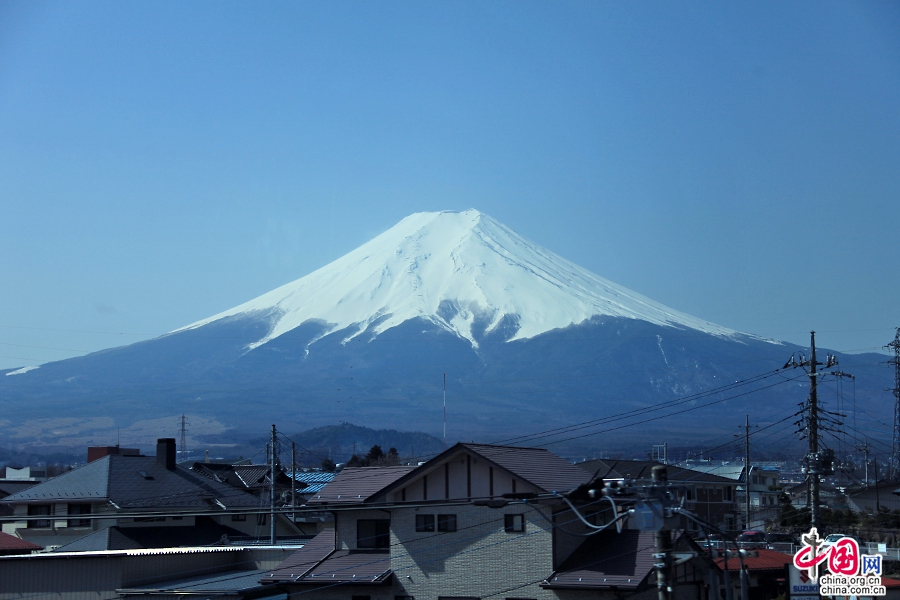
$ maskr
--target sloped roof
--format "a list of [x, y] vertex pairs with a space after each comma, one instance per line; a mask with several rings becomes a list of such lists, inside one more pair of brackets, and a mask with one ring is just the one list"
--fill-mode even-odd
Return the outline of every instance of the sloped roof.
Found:
[[123, 509], [134, 509], [156, 507], [207, 508], [216, 500], [227, 507], [257, 507], [258, 499], [251, 495], [226, 484], [210, 479], [181, 466], [169, 471], [153, 457], [118, 455], [109, 455], [28, 489], [9, 496], [2, 501], [10, 503], [60, 501], [111, 501]]
[[459, 445], [479, 455], [546, 492], [561, 492], [568, 491], [590, 480], [590, 474], [560, 457], [545, 449], [464, 443]]
[[[203, 575], [175, 580], [155, 583], [138, 587], [120, 589], [121, 595], [155, 595], [163, 593], [173, 595], [179, 594], [190, 595], [210, 594], [219, 597], [225, 593], [230, 592], [235, 594], [255, 589], [260, 587], [259, 578], [268, 571], [262, 570], [233, 570], [209, 575]], [[265, 598], [271, 598], [268, 594]]]
[[589, 537], [541, 586], [545, 588], [582, 588], [591, 589], [615, 587], [622, 588], [639, 588], [654, 568], [655, 533], [624, 529], [620, 534], [610, 529]]
[[505, 470], [514, 476], [545, 492], [566, 492], [590, 480], [590, 474], [560, 457], [545, 449], [468, 443], [458, 443], [393, 482], [382, 491], [387, 492], [407, 483], [421, 474], [462, 451], [470, 452]]
[[61, 546], [52, 551], [57, 553], [64, 552], [90, 552], [112, 550], [125, 550], [138, 549], [142, 547], [138, 543], [124, 535], [117, 527], [107, 527], [79, 538], [67, 544]]
[[274, 569], [261, 579], [261, 583], [271, 583], [289, 581], [294, 581], [308, 573], [335, 550], [335, 529], [328, 528], [318, 534]]
[[394, 466], [390, 467], [349, 467], [345, 468], [317, 494], [308, 499], [308, 504], [329, 503], [362, 503], [381, 490], [415, 469], [415, 467], [405, 466]]
[[109, 498], [108, 489], [110, 461], [108, 456], [72, 470], [39, 484], [6, 497], [3, 502], [49, 501], [54, 500], [100, 500]]
[[[654, 461], [640, 460], [617, 460], [593, 459], [576, 465], [604, 479], [631, 479], [650, 478], [652, 474], [652, 467], [662, 464]], [[684, 468], [672, 465], [667, 465], [667, 480], [685, 483], [697, 483], [736, 484], [735, 480], [715, 474], [707, 470]]]
[[375, 584], [387, 582], [392, 575], [390, 553], [385, 551], [381, 552], [352, 550], [337, 550], [295, 582], [316, 584], [327, 583], [331, 584], [336, 583]]
[[260, 579], [260, 583], [283, 583], [334, 584], [338, 583], [375, 584], [386, 583], [390, 578], [392, 573], [390, 569], [390, 552], [384, 551], [335, 550], [335, 533], [333, 529], [325, 529], [278, 566]]
[[6, 554], [21, 553], [26, 554], [36, 550], [40, 550], [44, 547], [5, 533], [0, 532], [0, 554]]
[[227, 536], [244, 536], [244, 534], [234, 529], [217, 523], [210, 517], [200, 516], [195, 518], [195, 525], [191, 526], [184, 525], [174, 526], [134, 527], [111, 526], [87, 535], [58, 548], [53, 552], [77, 552], [175, 547], [189, 547], [214, 545], [227, 542]]

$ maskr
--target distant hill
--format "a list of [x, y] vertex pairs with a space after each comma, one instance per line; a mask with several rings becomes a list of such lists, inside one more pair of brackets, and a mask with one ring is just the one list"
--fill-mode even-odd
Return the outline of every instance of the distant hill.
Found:
[[[399, 431], [392, 429], [376, 429], [346, 423], [320, 427], [288, 435], [298, 446], [298, 462], [308, 466], [317, 465], [326, 457], [337, 463], [346, 462], [354, 453], [364, 454], [374, 445], [379, 445], [385, 452], [392, 447], [397, 449], [401, 458], [421, 459], [432, 456], [442, 451], [443, 445], [441, 440], [431, 435], [420, 432]], [[250, 442], [253, 446], [264, 447], [268, 440], [263, 437]], [[289, 451], [289, 444], [281, 452]], [[284, 461], [290, 454], [282, 454]]]

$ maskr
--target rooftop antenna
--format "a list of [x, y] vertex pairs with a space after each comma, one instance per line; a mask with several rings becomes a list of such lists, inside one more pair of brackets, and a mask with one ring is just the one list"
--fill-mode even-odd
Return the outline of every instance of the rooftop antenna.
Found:
[[445, 451], [447, 447], [446, 440], [446, 372], [443, 375], [443, 448]]

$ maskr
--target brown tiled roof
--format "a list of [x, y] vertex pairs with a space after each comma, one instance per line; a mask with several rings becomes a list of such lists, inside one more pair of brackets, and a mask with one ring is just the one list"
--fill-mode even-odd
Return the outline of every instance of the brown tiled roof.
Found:
[[375, 494], [401, 477], [415, 469], [415, 467], [405, 466], [396, 466], [394, 467], [349, 467], [342, 470], [334, 479], [308, 500], [308, 504], [329, 503], [362, 503]]
[[611, 529], [589, 537], [541, 586], [547, 588], [584, 588], [591, 589], [615, 587], [622, 588], [636, 588], [646, 585], [645, 580], [653, 570], [654, 560], [652, 555], [655, 551], [655, 538], [653, 532], [642, 532], [635, 530], [623, 530], [620, 534]]
[[566, 492], [590, 480], [590, 474], [560, 457], [545, 449], [501, 446], [464, 443], [459, 445], [483, 457], [524, 480], [547, 492]]
[[272, 571], [261, 579], [261, 583], [274, 583], [288, 581], [294, 581], [302, 577], [309, 572], [318, 564], [330, 555], [335, 549], [335, 530], [330, 528], [322, 531], [304, 545], [301, 549], [294, 553]]
[[26, 554], [36, 550], [40, 550], [44, 547], [5, 533], [0, 533], [0, 554]]
[[[762, 549], [752, 551], [748, 551], [751, 555], [743, 558], [743, 564], [749, 571], [762, 571], [783, 570], [786, 564], [793, 562], [791, 556], [774, 550]], [[741, 561], [736, 557], [728, 559], [729, 570], [736, 570], [740, 568]], [[720, 569], [724, 569], [725, 558], [715, 558], [715, 563]]]

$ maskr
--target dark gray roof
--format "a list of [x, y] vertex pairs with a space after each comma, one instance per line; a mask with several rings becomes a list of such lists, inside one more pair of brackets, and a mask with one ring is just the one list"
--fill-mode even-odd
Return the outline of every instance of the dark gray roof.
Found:
[[300, 549], [263, 577], [260, 582], [265, 583], [295, 581], [308, 573], [335, 550], [335, 530], [330, 528], [322, 531], [313, 538]]
[[404, 466], [394, 466], [392, 467], [348, 467], [344, 469], [318, 493], [308, 499], [308, 504], [327, 503], [362, 503], [375, 494], [398, 479], [414, 470], [416, 467]]
[[138, 543], [121, 533], [118, 527], [108, 527], [91, 533], [75, 540], [69, 543], [58, 547], [52, 552], [91, 552], [111, 550], [124, 550], [139, 549], [142, 547]]
[[153, 457], [118, 455], [110, 455], [8, 497], [2, 501], [9, 503], [31, 503], [53, 501], [111, 501], [123, 509], [133, 509], [163, 507], [180, 508], [206, 508], [212, 506], [218, 507], [217, 501], [229, 508], [240, 507], [254, 507], [258, 505], [258, 499], [251, 495], [226, 484], [215, 481], [179, 466], [169, 471]]
[[541, 586], [545, 588], [584, 588], [591, 589], [615, 587], [620, 588], [633, 588], [646, 587], [645, 580], [653, 569], [654, 561], [652, 556], [655, 551], [655, 533], [627, 529], [618, 534], [613, 528], [589, 537]]
[[258, 579], [268, 571], [262, 570], [236, 570], [212, 575], [205, 575], [152, 584], [139, 587], [118, 590], [120, 594], [127, 595], [131, 594], [136, 595], [156, 594], [163, 593], [176, 594], [180, 593], [193, 595], [207, 593], [218, 595], [225, 592], [239, 593], [262, 587]]
[[40, 482], [32, 481], [1, 480], [0, 483], [0, 500], [8, 496], [29, 488], [36, 486]]
[[194, 525], [139, 527], [131, 527], [113, 526], [94, 532], [58, 548], [54, 552], [76, 552], [174, 547], [208, 546], [228, 543], [228, 537], [243, 537], [242, 533], [232, 528], [217, 523], [210, 517], [200, 516], [195, 518]]
[[301, 583], [318, 584], [329, 583], [380, 584], [389, 580], [392, 573], [390, 569], [390, 552], [383, 551], [335, 550], [335, 530], [324, 530], [276, 568], [260, 579], [261, 583]]
[[477, 455], [510, 473], [515, 477], [528, 483], [545, 492], [567, 492], [590, 480], [589, 473], [547, 450], [538, 448], [515, 447], [467, 443], [458, 443], [383, 488], [380, 492], [387, 493], [406, 484], [428, 470], [463, 451]]
[[110, 457], [106, 457], [62, 474], [47, 481], [11, 495], [3, 500], [9, 502], [65, 500], [96, 500], [109, 499], [108, 490]]
[[464, 443], [459, 445], [468, 449], [510, 472], [520, 478], [547, 492], [566, 492], [590, 480], [590, 474], [549, 451], [541, 448], [528, 448]]
[[[595, 459], [576, 464], [578, 466], [599, 478], [608, 479], [634, 479], [651, 478], [653, 467], [662, 463], [644, 460], [617, 460]], [[736, 485], [735, 480], [706, 472], [669, 465], [667, 465], [667, 474], [668, 480], [683, 483], [708, 483]]]

